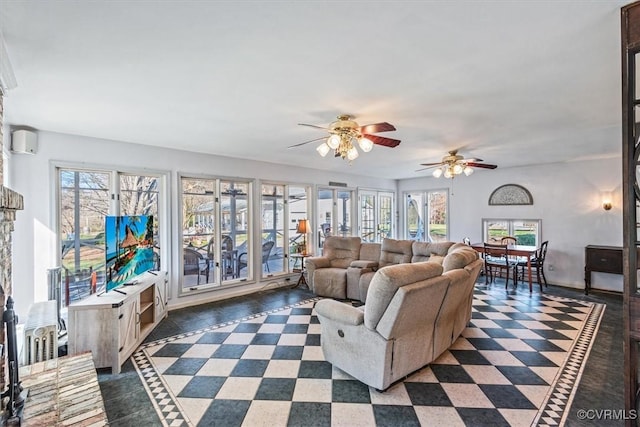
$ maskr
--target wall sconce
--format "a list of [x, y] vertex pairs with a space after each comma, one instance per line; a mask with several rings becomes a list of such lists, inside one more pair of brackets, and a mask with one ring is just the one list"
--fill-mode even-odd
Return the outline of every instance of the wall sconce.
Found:
[[606, 192], [602, 192], [601, 197], [602, 195], [602, 206], [605, 211], [608, 211], [612, 209], [612, 192], [608, 191], [604, 191]]

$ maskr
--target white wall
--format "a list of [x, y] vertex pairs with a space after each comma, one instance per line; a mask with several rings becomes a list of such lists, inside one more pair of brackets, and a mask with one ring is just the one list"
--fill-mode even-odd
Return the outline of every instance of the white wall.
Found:
[[[404, 191], [445, 188], [450, 188], [450, 239], [460, 241], [467, 236], [474, 242], [482, 242], [482, 218], [517, 218], [542, 220], [542, 240], [549, 240], [549, 247], [544, 270], [549, 282], [569, 287], [584, 288], [584, 247], [589, 244], [622, 246], [622, 162], [620, 158], [609, 159], [492, 170], [478, 170], [470, 177], [462, 176], [452, 179], [426, 177], [399, 181], [399, 200]], [[519, 184], [529, 189], [535, 203], [531, 206], [488, 206], [488, 199], [493, 190], [504, 184]], [[600, 273], [592, 273], [592, 288], [622, 291], [623, 276]], [[609, 211], [602, 210], [601, 191], [613, 191], [613, 208]]]
[[[17, 213], [14, 236], [14, 264], [13, 268], [14, 294], [18, 314], [25, 317], [30, 303], [47, 299], [47, 269], [58, 265], [54, 218], [55, 202], [53, 164], [57, 162], [67, 163], [72, 162], [80, 166], [103, 166], [120, 170], [130, 168], [169, 172], [171, 227], [170, 234], [175, 236], [178, 232], [177, 176], [178, 172], [219, 176], [249, 178], [309, 184], [327, 185], [329, 181], [346, 182], [351, 188], [362, 187], [395, 190], [397, 181], [384, 179], [341, 174], [332, 172], [330, 176], [324, 171], [208, 155], [98, 139], [47, 132], [38, 132], [39, 149], [36, 155], [13, 154], [10, 158], [10, 178], [11, 188], [24, 195], [25, 210]], [[179, 242], [174, 238], [171, 243], [171, 308], [217, 299], [258, 289], [264, 285], [259, 283], [185, 297], [177, 298], [177, 289], [179, 282]], [[256, 208], [254, 222], [259, 223], [259, 212]]]
[[[435, 179], [428, 176], [400, 181], [333, 173], [329, 175], [323, 171], [229, 158], [55, 133], [39, 132], [39, 149], [36, 155], [10, 154], [9, 186], [24, 195], [25, 210], [18, 212], [14, 237], [14, 294], [18, 314], [25, 316], [29, 303], [47, 299], [46, 269], [58, 264], [56, 240], [53, 223], [54, 191], [52, 163], [59, 162], [104, 166], [111, 168], [127, 168], [169, 172], [171, 225], [170, 233], [178, 235], [177, 172], [233, 177], [254, 178], [301, 183], [327, 185], [328, 181], [346, 182], [349, 186], [393, 190], [397, 188], [399, 204], [405, 191], [450, 187], [450, 238], [457, 241], [468, 235], [473, 241], [482, 241], [481, 218], [538, 218], [542, 220], [542, 238], [550, 241], [547, 263], [547, 277], [551, 283], [583, 289], [584, 246], [589, 244], [622, 245], [621, 181], [621, 162], [619, 158], [508, 169], [480, 170], [470, 177], [459, 177], [453, 180]], [[170, 309], [255, 290], [264, 285], [259, 283], [180, 298], [176, 298], [179, 276], [178, 241], [173, 240], [171, 250], [173, 260], [170, 274], [172, 287]], [[489, 195], [496, 187], [509, 183], [524, 185], [532, 194], [535, 202], [532, 206], [488, 206]], [[592, 286], [598, 289], [622, 291], [622, 276], [594, 273]], [[614, 205], [611, 211], [601, 209], [600, 192], [614, 190]], [[403, 224], [399, 223], [398, 231], [401, 235]]]

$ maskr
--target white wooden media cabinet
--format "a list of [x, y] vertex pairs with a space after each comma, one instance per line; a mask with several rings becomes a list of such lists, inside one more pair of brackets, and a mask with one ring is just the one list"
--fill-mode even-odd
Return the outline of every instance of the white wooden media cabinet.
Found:
[[91, 295], [83, 300], [72, 303], [68, 308], [68, 345], [70, 356], [91, 350], [96, 368], [111, 367], [113, 374], [120, 373], [121, 366], [167, 314], [168, 273], [164, 271], [154, 271], [145, 273], [135, 278], [135, 284], [123, 286], [105, 293]]

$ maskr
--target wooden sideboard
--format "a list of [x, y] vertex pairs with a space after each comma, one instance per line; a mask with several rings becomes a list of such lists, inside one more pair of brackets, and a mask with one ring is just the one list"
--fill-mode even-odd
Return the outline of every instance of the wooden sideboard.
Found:
[[[591, 272], [599, 272], [615, 274], [623, 274], [623, 248], [615, 246], [587, 245], [585, 248], [585, 294], [587, 294], [591, 288]], [[640, 265], [640, 247], [638, 250], [638, 265]]]

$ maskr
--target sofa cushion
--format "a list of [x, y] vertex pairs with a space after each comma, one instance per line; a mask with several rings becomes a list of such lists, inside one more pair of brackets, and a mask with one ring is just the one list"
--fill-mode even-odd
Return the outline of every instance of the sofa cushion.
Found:
[[412, 250], [412, 240], [400, 240], [385, 238], [382, 243], [379, 265], [380, 267], [411, 262]]
[[331, 260], [331, 267], [336, 268], [341, 268], [346, 269], [354, 260], [358, 259], [360, 252], [361, 239], [358, 237], [345, 237], [331, 236], [326, 238], [323, 248], [323, 256]]
[[450, 249], [454, 244], [455, 243], [448, 241], [444, 241], [446, 242], [439, 242], [429, 243], [429, 248], [432, 256], [433, 255], [446, 256], [448, 253]]
[[381, 243], [364, 242], [361, 244], [359, 258], [360, 260], [375, 261], [376, 263], [379, 261], [381, 249]]
[[411, 263], [428, 261], [431, 255], [430, 244], [429, 242], [415, 241], [412, 244], [412, 256]]
[[429, 261], [432, 256], [439, 256], [444, 257], [447, 253], [449, 249], [453, 244], [453, 242], [439, 242], [435, 243], [429, 242], [414, 241], [412, 244], [412, 254], [411, 263]]
[[443, 271], [445, 272], [456, 269], [463, 268], [477, 259], [478, 259], [478, 254], [476, 250], [466, 245], [461, 246], [449, 251], [449, 254], [444, 258], [442, 266], [443, 266]]
[[442, 266], [436, 263], [425, 262], [414, 264], [402, 264], [389, 266], [382, 268], [376, 272], [371, 281], [368, 291], [365, 308], [365, 326], [370, 329], [375, 329], [380, 320], [397, 290], [400, 287], [441, 275], [443, 271]]
[[443, 265], [444, 258], [445, 258], [444, 256], [436, 255], [431, 255], [428, 260], [428, 262], [433, 262]]

